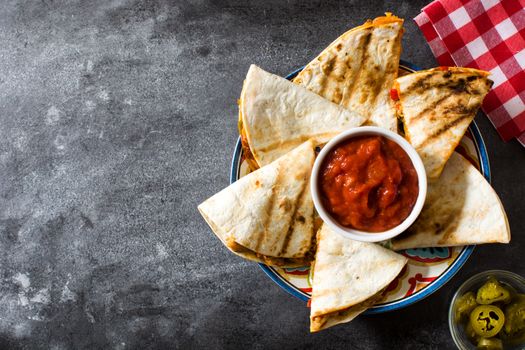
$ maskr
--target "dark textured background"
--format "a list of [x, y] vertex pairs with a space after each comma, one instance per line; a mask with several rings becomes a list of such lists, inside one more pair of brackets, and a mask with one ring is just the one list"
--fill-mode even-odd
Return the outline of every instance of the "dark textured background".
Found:
[[0, 13], [0, 348], [82, 349], [87, 348], [199, 348], [278, 349], [282, 348], [421, 349], [449, 349], [453, 347], [446, 322], [447, 308], [453, 291], [470, 275], [489, 268], [509, 269], [525, 275], [523, 259], [525, 152], [516, 142], [503, 143], [485, 117], [477, 118], [489, 150], [494, 185], [507, 210], [514, 237], [512, 244], [478, 247], [463, 269], [442, 289], [424, 301], [403, 310], [376, 316], [360, 317], [354, 322], [313, 335], [308, 334], [308, 309], [269, 280], [255, 264], [244, 261], [225, 250], [196, 211], [196, 205], [228, 184], [228, 171], [236, 138], [236, 100], [250, 62], [282, 76], [306, 63], [340, 33], [389, 9], [407, 19], [403, 57], [424, 68], [437, 65], [412, 19], [428, 0], [418, 1], [287, 1], [171, 2], [159, 0], [75, 1], [3, 1]]

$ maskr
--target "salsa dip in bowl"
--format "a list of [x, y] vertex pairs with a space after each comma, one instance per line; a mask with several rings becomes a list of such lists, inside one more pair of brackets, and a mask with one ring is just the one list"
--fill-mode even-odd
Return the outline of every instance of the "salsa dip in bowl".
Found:
[[334, 138], [323, 147], [314, 164], [310, 183], [312, 196], [315, 207], [323, 221], [335, 231], [345, 237], [360, 241], [375, 242], [391, 239], [406, 230], [418, 217], [425, 201], [427, 189], [427, 180], [424, 166], [421, 159], [414, 148], [402, 137], [388, 130], [377, 127], [366, 126], [347, 130]]

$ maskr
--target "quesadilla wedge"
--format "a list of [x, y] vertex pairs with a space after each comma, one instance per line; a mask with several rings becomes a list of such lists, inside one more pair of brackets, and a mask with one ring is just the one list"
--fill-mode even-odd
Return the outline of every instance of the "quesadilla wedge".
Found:
[[394, 85], [398, 99], [397, 108], [404, 125], [405, 136], [418, 152], [423, 160], [429, 180], [434, 180], [439, 177], [445, 164], [465, 133], [469, 125], [474, 118], [485, 96], [489, 91], [493, 82], [487, 78], [488, 72], [468, 68], [448, 67], [440, 67], [407, 75], [397, 79]]
[[317, 250], [313, 267], [313, 273], [310, 320], [310, 332], [316, 332], [338, 324], [348, 322], [375, 304], [382, 296], [382, 292], [398, 275], [408, 260], [403, 256], [373, 243], [355, 241], [341, 236], [330, 229], [327, 225], [323, 225], [317, 235]]
[[334, 41], [311, 62], [294, 78], [293, 82], [306, 88], [333, 102], [355, 111], [366, 117], [368, 125], [379, 126], [397, 132], [397, 120], [395, 114], [394, 105], [390, 98], [389, 93], [393, 83], [397, 76], [401, 51], [401, 40], [403, 32], [403, 20], [387, 12], [386, 16], [376, 18], [346, 32]]
[[404, 233], [393, 239], [391, 247], [396, 250], [423, 247], [435, 247], [464, 245], [488, 243], [508, 243], [510, 239], [510, 230], [504, 209], [497, 195], [490, 185], [474, 166], [460, 154], [454, 152], [447, 164], [439, 180], [428, 185], [426, 201], [423, 210], [414, 224]]
[[311, 258], [312, 239], [314, 238], [313, 223], [313, 204], [310, 194], [309, 180], [315, 156], [313, 142], [309, 140], [277, 160], [247, 175], [205, 201], [198, 206], [199, 211], [213, 231], [226, 247], [236, 254], [251, 260], [277, 266], [301, 266], [308, 265]]
[[359, 126], [364, 122], [365, 118], [359, 114], [346, 109], [323, 98], [316, 94], [285, 79], [269, 73], [252, 64], [245, 79], [239, 103], [239, 128], [246, 158], [252, 170], [270, 163], [307, 140], [312, 139], [315, 145], [326, 143], [330, 138], [347, 129]]

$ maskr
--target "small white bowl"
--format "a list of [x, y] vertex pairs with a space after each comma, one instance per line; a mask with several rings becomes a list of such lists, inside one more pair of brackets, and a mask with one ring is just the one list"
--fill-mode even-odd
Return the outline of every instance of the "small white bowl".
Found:
[[[360, 241], [369, 242], [377, 242], [390, 239], [405, 231], [418, 217], [423, 207], [426, 198], [427, 188], [427, 179], [425, 169], [422, 160], [416, 151], [404, 138], [397, 134], [388, 130], [378, 127], [366, 126], [351, 129], [344, 132], [335, 137], [323, 147], [316, 159], [313, 168], [310, 183], [312, 197], [316, 209], [323, 221], [335, 231], [345, 237]], [[376, 135], [382, 136], [393, 141], [401, 147], [408, 155], [416, 171], [418, 178], [418, 186], [419, 190], [416, 202], [409, 216], [402, 222], [398, 225], [386, 231], [380, 232], [369, 232], [358, 230], [340, 225], [326, 210], [323, 205], [319, 191], [318, 180], [321, 166], [328, 153], [341, 143], [354, 137]]]

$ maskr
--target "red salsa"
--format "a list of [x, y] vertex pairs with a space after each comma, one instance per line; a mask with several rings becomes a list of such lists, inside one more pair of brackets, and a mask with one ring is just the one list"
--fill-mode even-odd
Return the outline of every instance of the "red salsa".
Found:
[[321, 166], [319, 184], [320, 192], [324, 206], [331, 215], [343, 226], [369, 232], [382, 232], [394, 227], [401, 223], [410, 213], [417, 199], [418, 193], [418, 179], [416, 171], [409, 157], [403, 149], [393, 141], [381, 136], [363, 136], [354, 138], [344, 142], [337, 146], [329, 153]]

